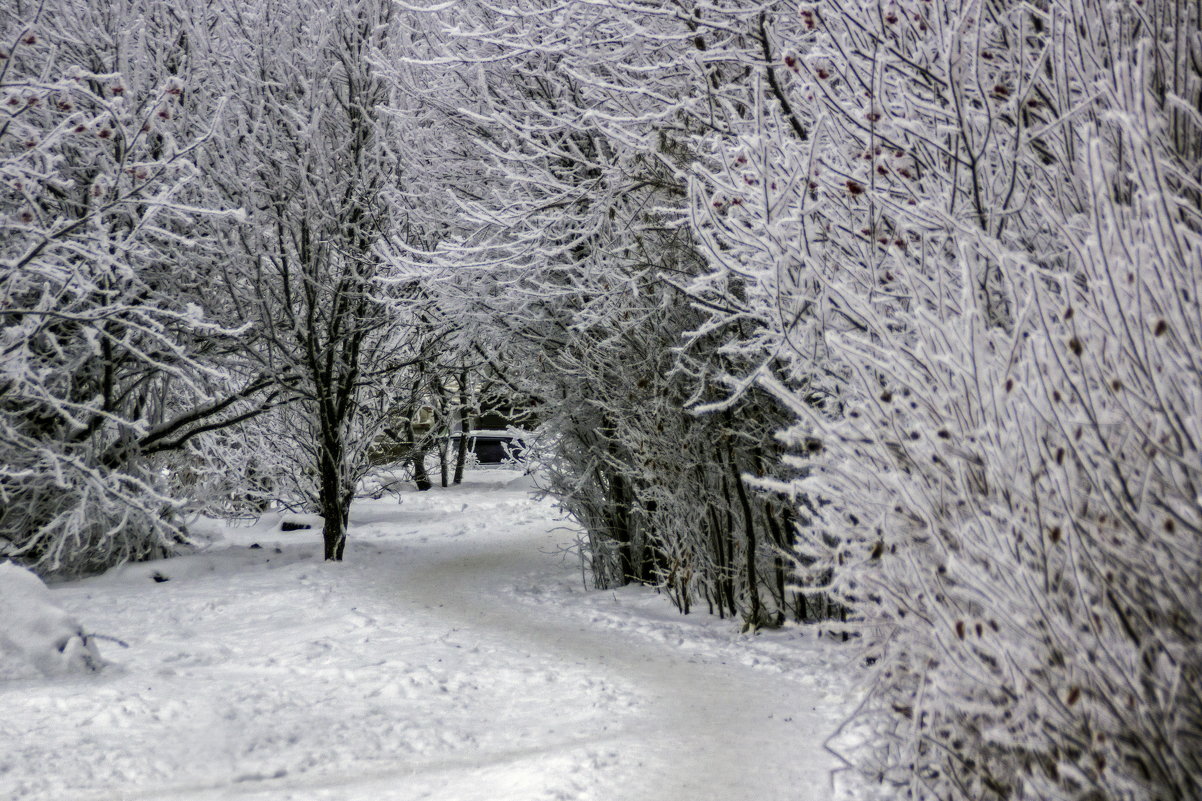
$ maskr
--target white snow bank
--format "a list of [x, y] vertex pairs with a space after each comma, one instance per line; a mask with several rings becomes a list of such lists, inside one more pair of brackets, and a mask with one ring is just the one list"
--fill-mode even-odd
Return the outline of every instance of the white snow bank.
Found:
[[103, 663], [93, 640], [86, 635], [77, 621], [52, 603], [50, 590], [34, 573], [11, 562], [2, 562], [0, 566], [0, 681], [99, 670]]

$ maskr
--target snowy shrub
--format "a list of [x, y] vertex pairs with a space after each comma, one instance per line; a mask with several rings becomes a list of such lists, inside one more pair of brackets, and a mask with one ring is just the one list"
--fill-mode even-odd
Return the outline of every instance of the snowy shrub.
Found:
[[35, 574], [11, 562], [0, 562], [0, 681], [6, 680], [98, 671], [104, 665], [93, 638], [89, 637], [72, 617], [54, 605], [48, 589]]
[[761, 67], [774, 77], [739, 138], [711, 138], [712, 168], [696, 186], [694, 215], [718, 270], [692, 288], [713, 307], [735, 310], [715, 323], [755, 322], [740, 342], [764, 354], [757, 371], [731, 376], [732, 387], [759, 385], [789, 407], [798, 421], [784, 436], [798, 452], [796, 495], [814, 499], [814, 525], [800, 528], [801, 579], [818, 583], [848, 607], [875, 667], [871, 694], [854, 721], [848, 757], [869, 774], [920, 799], [1188, 799], [1202, 791], [1200, 682], [1202, 410], [1198, 284], [1202, 282], [1202, 125], [1194, 112], [1202, 83], [1175, 31], [1198, 28], [1197, 8], [1077, 2], [960, 4], [836, 2], [761, 24], [763, 52], [785, 51]]
[[195, 315], [166, 299], [159, 249], [168, 242], [163, 226], [173, 214], [167, 208], [190, 171], [180, 157], [152, 157], [150, 141], [164, 134], [141, 134], [141, 126], [156, 127], [156, 112], [174, 109], [173, 83], [143, 88], [120, 74], [89, 69], [70, 60], [68, 48], [46, 38], [46, 19], [19, 19], [13, 10], [4, 11], [4, 31], [18, 36], [0, 75], [0, 253], [5, 261], [0, 336], [4, 354], [0, 369], [0, 498], [0, 535], [11, 542], [10, 551], [47, 569], [84, 568], [142, 555], [166, 544], [173, 530], [160, 513], [170, 505], [156, 492], [153, 474], [125, 459], [126, 447], [146, 432], [139, 413], [119, 401], [132, 386], [172, 369], [168, 363], [182, 356], [175, 332]]
[[230, 375], [212, 345], [237, 331], [214, 324], [205, 311], [205, 277], [189, 259], [196, 251], [189, 236], [200, 210], [191, 203], [198, 173], [192, 160], [204, 129], [189, 115], [189, 88], [178, 72], [182, 53], [178, 18], [131, 4], [114, 13], [103, 4], [63, 0], [54, 3], [6, 5], [0, 15], [5, 51], [0, 67], [0, 396], [0, 538], [9, 554], [48, 572], [81, 572], [165, 552], [184, 539], [174, 514], [178, 503], [165, 492], [160, 454], [178, 448], [255, 392]]

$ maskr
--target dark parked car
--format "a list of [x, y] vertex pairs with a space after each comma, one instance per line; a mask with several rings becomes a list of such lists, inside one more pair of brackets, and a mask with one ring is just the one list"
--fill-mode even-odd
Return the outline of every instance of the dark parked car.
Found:
[[[519, 437], [509, 431], [501, 430], [473, 430], [468, 432], [468, 452], [474, 455], [478, 464], [500, 464], [516, 461], [522, 461], [525, 445]], [[460, 433], [454, 433], [451, 438], [452, 451], [457, 446]]]

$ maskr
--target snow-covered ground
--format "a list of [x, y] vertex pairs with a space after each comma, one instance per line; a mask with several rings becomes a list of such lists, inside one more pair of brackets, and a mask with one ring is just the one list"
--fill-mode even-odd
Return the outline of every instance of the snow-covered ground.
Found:
[[515, 472], [479, 470], [461, 487], [357, 504], [344, 564], [323, 563], [315, 531], [279, 532], [277, 515], [241, 527], [213, 528], [219, 540], [201, 555], [123, 567], [100, 577], [58, 586], [49, 595], [87, 631], [121, 639], [128, 649], [100, 640], [102, 655], [112, 663], [100, 673], [0, 680], [0, 800], [277, 799], [494, 801], [550, 799], [734, 801], [828, 800], [845, 794], [827, 773], [836, 763], [821, 745], [853, 702], [854, 654], [796, 629], [741, 636], [734, 624], [700, 615], [678, 616], [664, 598], [639, 587], [601, 593], [583, 588], [577, 558], [564, 552], [574, 539], [549, 503], [530, 500], [529, 481]]

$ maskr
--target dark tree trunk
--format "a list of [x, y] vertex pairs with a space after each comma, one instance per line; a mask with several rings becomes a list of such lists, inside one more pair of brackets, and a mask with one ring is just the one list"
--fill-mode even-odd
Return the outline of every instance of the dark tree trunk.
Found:
[[[637, 568], [639, 581], [646, 584], [654, 583], [658, 574], [667, 568], [667, 562], [661, 550], [654, 545], [647, 533], [653, 531], [654, 516], [657, 510], [657, 504], [655, 500], [649, 500], [642, 505], [640, 529], [643, 533], [638, 551]], [[688, 607], [687, 592], [685, 593], [684, 606]], [[687, 614], [687, 609], [683, 611]]]
[[349, 505], [338, 500], [331, 503], [323, 501], [322, 506], [322, 513], [324, 520], [323, 534], [324, 540], [324, 558], [328, 561], [341, 561], [344, 554], [349, 513]]
[[457, 445], [453, 479], [453, 484], [458, 486], [462, 481], [465, 468], [468, 442], [467, 438], [470, 420], [470, 411], [468, 406], [469, 396], [467, 385], [468, 374], [466, 370], [462, 370], [459, 376], [459, 410], [460, 434]]
[[746, 564], [745, 565], [745, 577], [750, 605], [747, 620], [750, 627], [754, 628], [761, 625], [761, 607], [758, 588], [756, 564], [756, 535], [750, 502], [734, 457], [733, 449], [728, 444], [728, 455], [731, 478], [735, 488], [743, 518], [744, 526]]
[[344, 553], [347, 527], [349, 519], [349, 510], [352, 494], [345, 490], [341, 472], [342, 462], [341, 443], [327, 440], [323, 445], [320, 463], [321, 470], [319, 503], [324, 522], [323, 530], [324, 550], [324, 559], [331, 561], [341, 561]]
[[[635, 572], [633, 552], [633, 531], [631, 515], [632, 501], [632, 489], [619, 470], [608, 470], [602, 467], [609, 490], [609, 509], [606, 515], [608, 519], [608, 536], [617, 545], [618, 565], [621, 586], [637, 580]], [[626, 463], [616, 444], [618, 440], [615, 427], [609, 420], [604, 419], [601, 433], [607, 444], [607, 448], [615, 463], [620, 465]]]
[[443, 488], [447, 488], [450, 482], [449, 445], [448, 439], [451, 427], [450, 416], [450, 405], [445, 385], [440, 378], [435, 378], [434, 385], [438, 399], [438, 403], [436, 419], [437, 424], [431, 432], [438, 431], [435, 449], [438, 457], [440, 485]]
[[719, 530], [720, 539], [718, 545], [721, 552], [721, 570], [719, 579], [726, 599], [729, 614], [733, 619], [738, 614], [736, 581], [737, 571], [735, 559], [734, 524], [734, 515], [728, 480], [724, 475], [721, 483], [724, 502], [722, 512], [723, 522]]
[[412, 456], [413, 474], [416, 487], [419, 491], [429, 491], [433, 486], [425, 465], [426, 450], [424, 442], [419, 442], [411, 420], [406, 423], [408, 437], [412, 445]]
[[426, 453], [424, 449], [415, 449], [412, 459], [415, 487], [420, 491], [427, 491], [431, 489], [433, 485], [425, 465], [425, 461]]
[[445, 440], [439, 443], [438, 448], [440, 476], [440, 486], [444, 488], [448, 487], [450, 481], [448, 455], [448, 444]]
[[776, 620], [777, 625], [783, 625], [788, 607], [786, 577], [786, 567], [784, 555], [786, 547], [781, 530], [775, 519], [773, 505], [767, 504], [764, 510], [764, 517], [772, 541], [775, 546], [775, 551], [773, 557], [773, 569], [775, 596], [778, 612]]
[[616, 472], [612, 472], [609, 477], [611, 490], [610, 535], [617, 544], [621, 582], [624, 585], [636, 580], [632, 555], [632, 535], [630, 523], [630, 499], [627, 484], [623, 476]]

